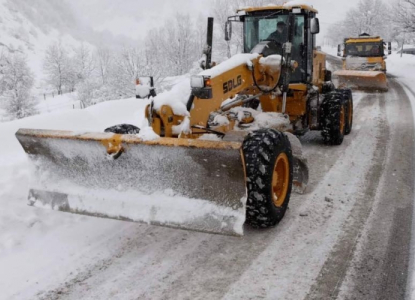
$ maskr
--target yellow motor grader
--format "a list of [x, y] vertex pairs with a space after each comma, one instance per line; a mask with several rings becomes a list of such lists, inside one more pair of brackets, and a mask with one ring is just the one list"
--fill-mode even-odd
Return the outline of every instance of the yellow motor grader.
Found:
[[[346, 38], [344, 41], [344, 45], [338, 45], [338, 56], [343, 56], [343, 70], [336, 71], [334, 74], [338, 76], [339, 80], [339, 86], [352, 88], [372, 90], [387, 91], [388, 87], [386, 73], [387, 70], [385, 61], [387, 57], [385, 51], [386, 43], [378, 36], [371, 36], [365, 33], [356, 37]], [[388, 46], [388, 54], [391, 55], [391, 44], [389, 41]]]
[[[37, 167], [29, 197], [30, 205], [74, 213], [224, 234], [242, 235], [244, 222], [258, 228], [274, 226], [282, 219], [287, 209], [292, 191], [304, 192], [308, 181], [308, 167], [301, 151], [301, 144], [295, 135], [301, 135], [311, 130], [320, 130], [326, 144], [340, 145], [345, 135], [351, 133], [353, 118], [353, 103], [351, 91], [335, 89], [331, 81], [331, 73], [326, 68], [325, 54], [315, 50], [315, 36], [320, 30], [315, 8], [304, 5], [289, 6], [285, 5], [248, 8], [239, 10], [236, 15], [229, 18], [226, 24], [226, 39], [230, 40], [234, 21], [243, 23], [244, 51], [211, 68], [209, 45], [207, 52], [204, 71], [190, 79], [183, 99], [176, 99], [178, 92], [164, 93], [155, 97], [145, 111], [149, 126], [140, 129], [127, 125], [114, 126], [103, 133], [77, 133], [60, 131], [21, 129], [15, 135]], [[275, 32], [278, 26], [284, 27], [279, 34]]]

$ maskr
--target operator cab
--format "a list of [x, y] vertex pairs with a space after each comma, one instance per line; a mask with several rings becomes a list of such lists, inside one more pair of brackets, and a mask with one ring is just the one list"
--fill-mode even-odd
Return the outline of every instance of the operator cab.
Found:
[[[230, 17], [229, 16], [225, 32], [225, 39], [229, 40], [231, 35], [232, 26], [232, 22], [241, 22], [243, 25], [243, 53], [258, 53], [258, 46], [266, 42], [267, 53], [260, 53], [266, 56], [272, 54], [277, 54], [282, 55], [282, 45], [288, 41], [288, 31], [286, 28], [289, 22], [289, 14], [295, 14], [294, 32], [291, 58], [298, 63], [298, 68], [291, 75], [290, 83], [311, 83], [313, 71], [313, 51], [316, 42], [315, 35], [319, 30], [318, 21], [315, 17], [317, 12], [314, 8], [304, 5], [294, 7], [286, 6], [272, 6], [257, 8], [250, 8], [238, 10], [238, 15]], [[284, 23], [286, 29], [280, 29]]]

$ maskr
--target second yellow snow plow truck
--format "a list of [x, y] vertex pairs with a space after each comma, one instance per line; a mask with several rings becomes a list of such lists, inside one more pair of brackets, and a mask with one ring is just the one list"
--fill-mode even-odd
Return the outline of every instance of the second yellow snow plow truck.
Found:
[[20, 129], [15, 135], [36, 166], [36, 175], [29, 196], [29, 203], [34, 206], [51, 208], [60, 211], [223, 234], [242, 235], [245, 222], [259, 229], [276, 225], [283, 217], [287, 209], [292, 190], [303, 193], [308, 181], [308, 169], [301, 151], [301, 143], [294, 134], [302, 135], [311, 130], [320, 130], [327, 144], [339, 145], [352, 128], [353, 104], [351, 91], [335, 89], [330, 79], [331, 73], [325, 67], [325, 54], [315, 50], [315, 35], [320, 31], [315, 9], [307, 5], [289, 6], [285, 5], [242, 9], [226, 23], [226, 38], [230, 40], [233, 22], [243, 22], [244, 53], [239, 54], [209, 69], [210, 61], [203, 62], [206, 69], [183, 85], [178, 85], [169, 92], [156, 96], [145, 111], [149, 126], [142, 128], [139, 135], [131, 134], [139, 130], [126, 125], [113, 127], [113, 133], [81, 133], [44, 130]]
[[[387, 91], [388, 87], [386, 75], [386, 67], [385, 42], [378, 36], [371, 36], [368, 34], [362, 34], [358, 37], [347, 38], [344, 40], [343, 51], [341, 45], [338, 46], [338, 56], [343, 56], [343, 70], [336, 71], [334, 74], [339, 77], [339, 87], [346, 87], [372, 90]], [[388, 43], [388, 54], [391, 54], [391, 43]]]

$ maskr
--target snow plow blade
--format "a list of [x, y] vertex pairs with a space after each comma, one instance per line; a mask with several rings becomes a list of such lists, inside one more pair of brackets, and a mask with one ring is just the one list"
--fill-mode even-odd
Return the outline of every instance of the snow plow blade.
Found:
[[348, 88], [365, 90], [374, 91], [388, 91], [388, 87], [387, 80], [385, 73], [380, 71], [367, 71], [345, 70], [339, 70], [333, 74], [338, 76], [339, 83], [339, 87], [348, 87]]
[[197, 231], [230, 235], [243, 235], [243, 225], [245, 221], [245, 205], [246, 193], [244, 169], [241, 156], [241, 143], [164, 138], [149, 141], [145, 141], [134, 135], [121, 135], [110, 133], [92, 133], [78, 134], [67, 131], [20, 129], [15, 135], [36, 167], [29, 195], [29, 205], [85, 215], [193, 230]]

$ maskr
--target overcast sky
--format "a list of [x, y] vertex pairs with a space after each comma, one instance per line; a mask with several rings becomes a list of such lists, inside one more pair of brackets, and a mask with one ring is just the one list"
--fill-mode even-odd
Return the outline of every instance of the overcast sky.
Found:
[[[147, 30], [163, 23], [165, 19], [177, 12], [189, 13], [199, 17], [206, 17], [210, 15], [209, 4], [213, 1], [205, 0], [121, 0], [116, 1], [112, 0], [71, 0], [70, 2], [81, 17], [85, 19], [95, 30], [108, 30], [114, 34], [122, 34], [134, 38], [144, 37]], [[343, 19], [347, 10], [357, 5], [360, 0], [307, 0], [307, 2], [312, 4], [319, 12], [319, 16], [321, 24], [321, 29], [320, 40], [324, 35], [327, 27], [339, 20]]]

